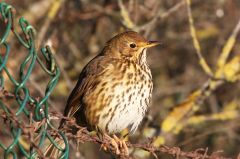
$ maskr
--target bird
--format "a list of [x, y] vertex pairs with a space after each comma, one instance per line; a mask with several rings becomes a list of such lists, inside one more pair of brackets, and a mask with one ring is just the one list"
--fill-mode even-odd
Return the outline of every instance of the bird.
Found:
[[[148, 48], [161, 44], [157, 41], [148, 41], [139, 33], [132, 31], [126, 31], [115, 36], [106, 43], [102, 51], [89, 62], [83, 69], [79, 76], [78, 82], [69, 96], [64, 112], [64, 116], [71, 117], [75, 117], [77, 124], [83, 127], [87, 127], [88, 131], [93, 131], [100, 132], [111, 139], [113, 146], [117, 148], [116, 152], [120, 153], [118, 149], [119, 142], [123, 147], [128, 156], [128, 151], [125, 142], [117, 138], [115, 134], [120, 132], [124, 129], [128, 127], [130, 128], [129, 135], [133, 135], [142, 120], [149, 105], [152, 96], [153, 84], [152, 74], [146, 59], [146, 51]], [[46, 151], [44, 156], [56, 157], [60, 154], [56, 146], [50, 145]], [[62, 145], [64, 144], [63, 139], [57, 138], [55, 140], [58, 144]], [[60, 123], [59, 129], [62, 128], [66, 121], [63, 118]], [[72, 129], [71, 131], [76, 134], [77, 130]], [[107, 134], [113, 135], [113, 139]]]

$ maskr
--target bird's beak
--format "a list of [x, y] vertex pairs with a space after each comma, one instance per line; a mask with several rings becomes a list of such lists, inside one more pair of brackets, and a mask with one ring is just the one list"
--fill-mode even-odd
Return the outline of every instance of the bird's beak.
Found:
[[163, 44], [157, 41], [149, 41], [147, 45], [144, 46], [144, 48], [149, 48], [160, 44]]

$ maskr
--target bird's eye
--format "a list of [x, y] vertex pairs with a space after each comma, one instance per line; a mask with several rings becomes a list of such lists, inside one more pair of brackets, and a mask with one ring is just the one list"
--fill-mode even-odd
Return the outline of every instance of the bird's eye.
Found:
[[131, 44], [130, 45], [131, 48], [135, 48], [137, 46], [134, 44], [135, 43]]

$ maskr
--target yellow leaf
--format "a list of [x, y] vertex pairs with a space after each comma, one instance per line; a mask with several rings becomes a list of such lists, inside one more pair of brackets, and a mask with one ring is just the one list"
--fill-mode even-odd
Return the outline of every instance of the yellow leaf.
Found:
[[199, 90], [194, 92], [184, 101], [184, 103], [179, 105], [173, 109], [162, 123], [161, 125], [162, 129], [164, 132], [168, 132], [172, 130], [176, 125], [185, 115], [188, 112], [193, 108], [197, 110], [198, 108], [195, 104], [194, 102], [197, 97], [203, 92]]
[[174, 128], [173, 133], [175, 134], [179, 134], [179, 132], [183, 129], [184, 125], [183, 124], [179, 124]]
[[238, 80], [238, 76], [235, 76], [239, 73], [240, 69], [240, 54], [236, 56], [227, 63], [224, 67], [223, 72], [227, 80], [227, 81], [234, 82], [237, 80]]
[[233, 99], [232, 101], [226, 104], [224, 104], [223, 109], [223, 111], [227, 111], [236, 110], [238, 106], [239, 103], [238, 102], [236, 99]]
[[233, 119], [237, 117], [236, 111], [227, 111], [229, 112], [224, 112], [216, 114], [213, 114], [212, 117], [213, 119], [218, 120], [224, 120]]
[[145, 129], [144, 127], [143, 133], [144, 137], [149, 137], [150, 139], [153, 135], [154, 137], [156, 133], [156, 129], [151, 127], [146, 127]]
[[164, 144], [165, 144], [165, 140], [163, 136], [159, 136], [154, 142], [153, 145], [156, 147], [158, 147]]
[[48, 13], [48, 17], [52, 19], [53, 18], [54, 18], [58, 11], [61, 5], [61, 3], [64, 1], [60, 1], [54, 0], [52, 2], [52, 7], [51, 7], [49, 12]]
[[186, 103], [178, 106], [173, 109], [162, 123], [161, 126], [161, 127], [164, 132], [168, 132], [172, 130], [178, 122], [178, 121], [182, 119], [186, 113], [190, 110], [193, 103], [194, 102], [189, 102], [191, 103]]
[[219, 29], [217, 27], [213, 26], [210, 26], [204, 29], [198, 30], [197, 29], [196, 34], [199, 39], [206, 39], [212, 37], [213, 37], [219, 34]]
[[221, 78], [224, 65], [226, 61], [233, 46], [234, 45], [236, 40], [230, 37], [224, 46], [221, 54], [218, 60], [216, 69], [215, 74], [215, 78], [217, 79]]
[[[125, 135], [129, 133], [129, 129], [127, 128], [125, 128], [122, 132], [121, 130], [120, 137], [118, 138], [122, 139]], [[127, 141], [129, 140], [128, 135], [127, 135], [124, 140]]]

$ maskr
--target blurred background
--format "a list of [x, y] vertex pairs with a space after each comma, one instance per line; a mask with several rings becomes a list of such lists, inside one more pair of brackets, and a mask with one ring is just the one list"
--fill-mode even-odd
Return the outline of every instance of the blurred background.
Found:
[[[45, 0], [20, 0], [0, 0], [0, 3], [5, 2], [13, 6], [16, 10], [17, 19], [23, 17], [27, 19], [31, 25], [35, 27], [38, 33], [39, 48], [49, 45], [54, 53], [57, 64], [60, 68], [60, 77], [58, 83], [50, 97], [49, 103], [52, 110], [63, 112], [68, 96], [77, 82], [79, 73], [88, 62], [101, 51], [108, 40], [117, 34], [127, 30], [133, 30], [139, 32], [148, 40], [161, 42], [162, 44], [148, 50], [147, 61], [152, 71], [154, 84], [153, 95], [151, 105], [143, 121], [134, 135], [128, 138], [131, 143], [148, 143], [148, 137], [152, 138], [162, 133], [161, 124], [171, 111], [180, 104], [193, 92], [201, 88], [209, 78], [200, 65], [192, 40], [190, 33], [187, 8], [185, 3], [179, 0], [98, 0], [64, 0], [55, 1]], [[240, 152], [240, 129], [239, 108], [240, 82], [225, 82], [217, 88], [200, 106], [191, 116], [208, 116], [230, 110], [237, 112], [237, 117], [227, 120], [208, 120], [191, 125], [186, 125], [177, 133], [172, 131], [164, 133], [164, 144], [169, 147], [180, 147], [182, 151], [193, 151], [199, 148], [208, 148], [208, 155], [219, 150], [224, 150], [220, 155], [225, 157], [236, 158]], [[210, 68], [214, 71], [218, 59], [223, 47], [238, 21], [240, 16], [240, 0], [193, 0], [191, 6], [195, 29], [201, 48], [202, 54]], [[27, 57], [26, 50], [12, 33], [7, 40], [10, 45], [10, 54], [7, 66], [10, 72], [17, 79], [19, 64]], [[32, 98], [43, 98], [46, 84], [51, 79], [36, 64], [27, 84]], [[70, 158], [82, 158], [109, 159], [114, 158], [111, 154], [106, 154], [103, 150], [99, 151], [100, 144], [86, 143], [80, 143], [80, 152], [76, 154], [76, 144], [71, 144]], [[3, 143], [10, 144], [13, 140], [6, 126], [6, 129], [0, 129], [0, 138]], [[240, 36], [239, 35], [227, 61], [240, 53]], [[153, 158], [155, 157], [139, 150], [131, 150], [132, 154], [141, 158]], [[15, 89], [5, 73], [1, 72], [6, 78], [5, 89], [11, 92]], [[1, 17], [0, 22], [0, 38], [4, 34], [6, 26]], [[60, 4], [56, 14], [51, 15], [52, 8], [56, 3]], [[162, 153], [156, 153], [159, 158], [174, 158], [169, 155]], [[13, 108], [18, 108], [17, 103], [13, 101], [9, 103]], [[0, 55], [4, 55], [5, 51], [4, 47], [0, 47]], [[124, 16], [124, 10], [130, 16]], [[19, 157], [23, 157], [19, 149]], [[21, 30], [17, 29], [20, 36]]]

